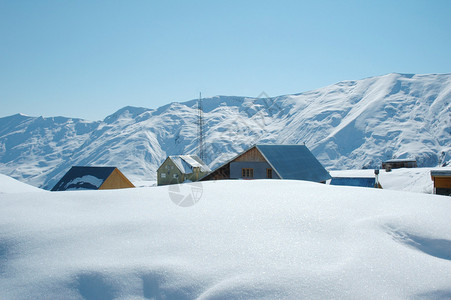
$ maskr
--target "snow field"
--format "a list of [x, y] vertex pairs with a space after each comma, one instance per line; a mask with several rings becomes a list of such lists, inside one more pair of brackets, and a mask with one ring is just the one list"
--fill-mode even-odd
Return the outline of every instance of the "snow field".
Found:
[[45, 191], [36, 187], [23, 183], [8, 176], [1, 174], [0, 175], [0, 194], [11, 193], [15, 193], [36, 192], [45, 192]]
[[9, 299], [333, 299], [391, 299], [451, 297], [451, 202], [449, 197], [383, 190], [333, 186], [297, 181], [256, 180], [252, 181], [222, 181], [201, 183], [203, 191], [201, 201], [190, 207], [179, 207], [170, 200], [168, 186], [119, 190], [13, 194], [0, 194], [0, 298]]
[[[379, 179], [383, 189], [405, 191], [430, 194], [433, 194], [433, 182], [430, 175], [431, 170], [439, 169], [444, 170], [451, 170], [450, 166], [441, 168], [406, 168], [394, 169], [388, 173], [384, 170], [380, 170]], [[330, 171], [331, 177], [374, 177], [374, 169], [366, 169], [364, 170], [340, 170]]]

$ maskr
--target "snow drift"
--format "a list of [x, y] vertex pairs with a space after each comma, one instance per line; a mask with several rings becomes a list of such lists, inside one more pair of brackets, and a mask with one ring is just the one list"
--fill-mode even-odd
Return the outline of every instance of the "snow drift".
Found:
[[448, 197], [404, 192], [331, 186], [299, 181], [256, 180], [252, 181], [222, 181], [201, 183], [202, 196], [196, 204], [186, 208], [175, 205], [168, 196], [178, 187], [177, 193], [190, 193], [190, 185], [107, 191], [84, 191], [24, 194], [0, 194], [0, 297], [7, 299], [338, 299], [431, 299], [451, 297], [451, 203]]

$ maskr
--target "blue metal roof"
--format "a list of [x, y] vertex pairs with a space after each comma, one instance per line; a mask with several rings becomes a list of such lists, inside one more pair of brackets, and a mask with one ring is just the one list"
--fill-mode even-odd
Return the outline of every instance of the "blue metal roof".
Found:
[[375, 177], [367, 177], [369, 178], [363, 177], [333, 177], [330, 184], [332, 185], [345, 186], [367, 187], [375, 187]]
[[327, 171], [309, 150], [305, 145], [256, 145], [256, 147], [277, 173], [281, 179], [287, 179], [304, 180], [318, 182], [326, 181], [331, 178], [330, 174]]
[[61, 179], [52, 189], [51, 191], [81, 190], [85, 189], [92, 190], [97, 190], [112, 173], [116, 167], [93, 167], [77, 166], [73, 166]]

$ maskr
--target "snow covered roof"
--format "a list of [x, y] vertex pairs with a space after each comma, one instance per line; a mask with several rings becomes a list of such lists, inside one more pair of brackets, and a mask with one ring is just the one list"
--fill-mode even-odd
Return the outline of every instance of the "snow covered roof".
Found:
[[177, 167], [182, 173], [187, 174], [193, 173], [193, 168], [197, 168], [196, 167], [200, 168], [201, 173], [202, 172], [209, 172], [212, 170], [196, 155], [176, 155], [172, 156], [168, 156], [174, 163]]
[[116, 168], [117, 167], [97, 167], [77, 166], [73, 166], [61, 179], [52, 189], [51, 191], [57, 191], [78, 190], [82, 189], [95, 190], [99, 189], [100, 187]]
[[446, 177], [451, 176], [451, 169], [448, 169], [444, 170], [431, 170], [431, 176], [435, 177], [446, 176]]
[[319, 182], [325, 181], [331, 178], [330, 174], [327, 171], [309, 150], [305, 145], [256, 145], [256, 147], [272, 167], [278, 174], [281, 179], [292, 179]]

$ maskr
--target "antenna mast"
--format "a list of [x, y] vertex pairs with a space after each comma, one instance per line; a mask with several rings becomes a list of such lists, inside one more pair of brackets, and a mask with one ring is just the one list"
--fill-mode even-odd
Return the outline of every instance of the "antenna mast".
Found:
[[199, 158], [203, 161], [205, 162], [204, 144], [203, 131], [203, 114], [202, 99], [201, 92], [199, 93], [198, 108], [198, 140], [199, 144], [198, 146]]

